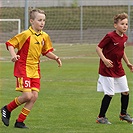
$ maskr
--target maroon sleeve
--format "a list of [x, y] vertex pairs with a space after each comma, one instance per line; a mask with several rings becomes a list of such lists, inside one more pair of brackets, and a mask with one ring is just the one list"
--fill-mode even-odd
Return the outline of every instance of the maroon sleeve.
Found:
[[111, 39], [108, 34], [100, 41], [101, 42], [97, 45], [101, 48], [102, 48], [106, 45], [109, 44], [110, 40], [111, 42]]

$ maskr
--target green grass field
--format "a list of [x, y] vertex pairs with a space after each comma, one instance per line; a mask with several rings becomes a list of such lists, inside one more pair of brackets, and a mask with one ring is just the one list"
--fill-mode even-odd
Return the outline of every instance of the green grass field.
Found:
[[[0, 120], [0, 133], [25, 133], [23, 132], [32, 133], [94, 133], [126, 133], [133, 133], [133, 125], [119, 120], [120, 104], [120, 95], [116, 94], [113, 98], [108, 111], [107, 116], [112, 125], [106, 125], [96, 124], [95, 120], [99, 112], [99, 109], [103, 95], [104, 94], [96, 92], [96, 86], [98, 75], [98, 69], [99, 59], [95, 51], [96, 45], [82, 45], [78, 44], [74, 45], [60, 45], [54, 44], [55, 52], [62, 60], [63, 64], [62, 68], [58, 68], [58, 67], [55, 61], [49, 60], [45, 57], [41, 57], [41, 76], [42, 74], [41, 83], [41, 90], [39, 94], [39, 97], [25, 123], [30, 129], [17, 129], [13, 127], [16, 119], [22, 107], [22, 106], [13, 111], [10, 121], [10, 126], [6, 128]], [[0, 45], [0, 107], [1, 107], [9, 102], [21, 93], [15, 91], [15, 79], [13, 76], [13, 64], [10, 60], [9, 54], [4, 45]], [[125, 65], [124, 66], [125, 70], [127, 74], [128, 81], [130, 89], [130, 101], [129, 105], [128, 112], [133, 117], [133, 76]], [[129, 58], [133, 63], [132, 55], [133, 57], [133, 49], [131, 46], [126, 48], [127, 54]]]

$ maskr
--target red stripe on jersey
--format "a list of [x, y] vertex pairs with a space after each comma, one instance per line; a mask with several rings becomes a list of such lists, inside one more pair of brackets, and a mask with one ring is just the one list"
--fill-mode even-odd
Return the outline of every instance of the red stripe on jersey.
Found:
[[6, 47], [8, 51], [8, 46], [12, 46], [15, 47], [13, 45], [8, 42], [6, 42]]
[[52, 48], [49, 50], [44, 54], [42, 55], [46, 55], [48, 52], [52, 52], [53, 50], [53, 48]]
[[19, 50], [17, 54], [20, 55], [20, 59], [19, 60], [15, 62], [14, 71], [14, 76], [19, 77], [27, 77], [26, 72], [26, 64], [28, 52], [30, 43], [30, 36], [25, 42], [21, 49]]

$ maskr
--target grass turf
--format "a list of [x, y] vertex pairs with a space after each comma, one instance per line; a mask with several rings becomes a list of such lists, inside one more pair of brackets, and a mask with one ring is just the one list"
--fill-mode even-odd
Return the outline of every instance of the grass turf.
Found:
[[[105, 133], [109, 132], [116, 133], [124, 133], [126, 132], [131, 133], [133, 129], [133, 125], [119, 120], [120, 104], [120, 95], [116, 94], [113, 98], [107, 113], [107, 116], [112, 125], [106, 125], [96, 124], [95, 120], [99, 112], [101, 101], [103, 94], [96, 92], [96, 84], [98, 76], [98, 68], [99, 60], [95, 51], [95, 45], [66, 45], [54, 45], [56, 55], [59, 55], [62, 60], [63, 64], [62, 68], [58, 68], [56, 62], [49, 60], [45, 57], [41, 57], [41, 76], [42, 74], [41, 82], [41, 90], [39, 94], [39, 97], [25, 123], [30, 129], [25, 131], [28, 133], [37, 133], [35, 132], [44, 133]], [[10, 58], [9, 54], [6, 50], [4, 45], [0, 45], [1, 60], [0, 67], [0, 107], [1, 107], [9, 102], [21, 93], [19, 93], [14, 91], [15, 85], [15, 79], [13, 76], [13, 63], [10, 62]], [[5, 127], [0, 120], [0, 132], [4, 133], [8, 132], [13, 133], [17, 132], [22, 133], [26, 130], [13, 128], [16, 118], [21, 110], [22, 106], [12, 112], [12, 114], [9, 127]], [[127, 67], [124, 65], [125, 70], [127, 74], [128, 81], [130, 89], [130, 100], [129, 104], [128, 113], [132, 115], [132, 102], [133, 104], [132, 95], [132, 75], [129, 71]], [[127, 47], [126, 50], [128, 56], [132, 63], [132, 47]]]

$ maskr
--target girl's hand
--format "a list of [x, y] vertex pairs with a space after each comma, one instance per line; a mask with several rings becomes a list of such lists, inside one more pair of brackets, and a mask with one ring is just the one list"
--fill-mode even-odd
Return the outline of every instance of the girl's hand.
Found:
[[107, 59], [106, 59], [103, 61], [106, 66], [106, 67], [110, 68], [113, 67], [113, 62], [111, 60]]
[[133, 65], [130, 63], [127, 64], [127, 65], [131, 72], [133, 72]]
[[57, 59], [56, 57], [57, 64], [58, 62], [58, 67], [61, 67], [62, 65], [62, 63], [59, 57]]
[[20, 56], [18, 55], [16, 55], [10, 59], [12, 60], [10, 61], [15, 62], [19, 59], [20, 59]]

